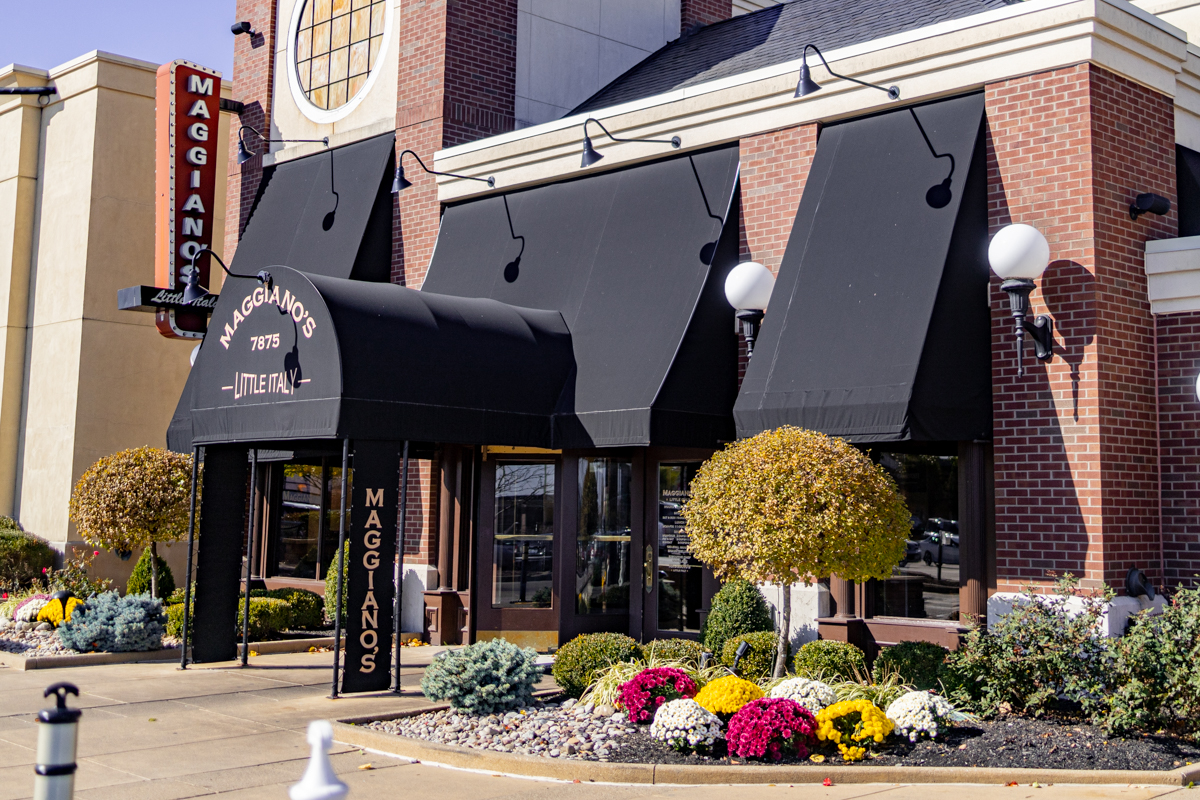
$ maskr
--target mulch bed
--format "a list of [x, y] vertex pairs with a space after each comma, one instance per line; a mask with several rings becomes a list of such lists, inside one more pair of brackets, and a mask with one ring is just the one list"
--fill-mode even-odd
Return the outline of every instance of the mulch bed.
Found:
[[[858, 764], [873, 765], [1109, 770], [1170, 770], [1192, 763], [1200, 763], [1200, 747], [1174, 737], [1150, 735], [1108, 738], [1100, 728], [1067, 720], [1003, 717], [996, 720], [953, 728], [936, 741], [914, 743], [896, 741], [860, 763], [844, 764], [835, 751], [816, 750], [826, 755], [825, 765], [851, 769]], [[725, 757], [723, 749], [708, 756], [680, 753], [648, 736], [645, 725], [637, 733], [626, 736], [610, 757], [613, 762], [681, 764], [767, 764], [776, 763]], [[782, 763], [812, 763], [806, 759], [785, 758]]]

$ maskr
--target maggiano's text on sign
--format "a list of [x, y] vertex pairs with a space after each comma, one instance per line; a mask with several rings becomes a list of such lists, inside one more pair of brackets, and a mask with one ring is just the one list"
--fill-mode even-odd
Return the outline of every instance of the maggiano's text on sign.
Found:
[[380, 549], [383, 526], [380, 520], [378, 509], [382, 507], [384, 502], [384, 490], [367, 488], [366, 493], [366, 505], [371, 511], [364, 526], [363, 541], [365, 548], [362, 564], [366, 571], [367, 581], [367, 590], [360, 609], [361, 615], [361, 631], [359, 635], [359, 643], [363, 650], [360, 659], [360, 671], [367, 675], [376, 669], [375, 659], [379, 651], [379, 612], [380, 606], [375, 596], [375, 576], [381, 562]]

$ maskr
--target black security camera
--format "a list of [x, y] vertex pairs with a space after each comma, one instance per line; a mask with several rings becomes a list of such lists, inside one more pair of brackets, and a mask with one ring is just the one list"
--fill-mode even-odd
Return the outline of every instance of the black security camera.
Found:
[[235, 23], [231, 27], [231, 32], [235, 35], [247, 34], [253, 36], [257, 34], [252, 28], [251, 23], [247, 21], [240, 21]]

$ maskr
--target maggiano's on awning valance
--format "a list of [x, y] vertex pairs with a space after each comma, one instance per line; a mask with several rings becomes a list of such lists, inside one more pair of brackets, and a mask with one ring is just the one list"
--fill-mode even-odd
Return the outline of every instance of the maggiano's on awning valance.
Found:
[[309, 275], [274, 266], [270, 288], [249, 280], [230, 279], [226, 284], [185, 391], [174, 420], [169, 442], [174, 450], [216, 443], [340, 438], [449, 441], [549, 447], [551, 443], [551, 414], [573, 364], [569, 332], [559, 312], [516, 308], [492, 300], [448, 297], [397, 286]]
[[982, 134], [983, 94], [972, 94], [824, 127], [765, 319], [734, 408], [739, 437], [790, 424], [861, 442], [913, 440], [958, 441], [991, 437], [991, 359], [988, 290], [986, 169]]

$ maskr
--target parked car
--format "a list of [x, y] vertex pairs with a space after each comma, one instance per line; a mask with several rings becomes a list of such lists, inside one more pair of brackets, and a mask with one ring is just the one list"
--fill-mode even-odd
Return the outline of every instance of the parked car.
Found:
[[920, 541], [918, 546], [920, 558], [926, 565], [931, 565], [936, 563], [956, 565], [960, 563], [960, 556], [958, 526], [957, 521], [931, 517], [926, 522], [926, 537]]

